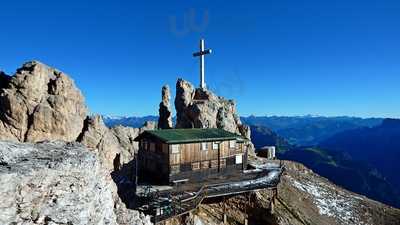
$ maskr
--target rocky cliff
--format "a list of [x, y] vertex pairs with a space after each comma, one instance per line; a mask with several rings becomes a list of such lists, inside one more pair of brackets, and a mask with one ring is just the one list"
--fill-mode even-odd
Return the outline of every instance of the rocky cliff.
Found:
[[[6, 140], [15, 142], [0, 142], [0, 173], [1, 181], [0, 224], [140, 224], [149, 222], [136, 211], [127, 209], [118, 196], [119, 192], [118, 182], [116, 178], [111, 179], [111, 172], [119, 178], [128, 176], [132, 176], [131, 162], [138, 147], [133, 140], [142, 130], [155, 128], [154, 123], [147, 123], [142, 129], [118, 126], [113, 128], [106, 128], [100, 116], [87, 116], [87, 108], [80, 90], [76, 87], [72, 79], [62, 72], [36, 61], [32, 61], [24, 64], [12, 77], [0, 72], [0, 140]], [[16, 142], [32, 142], [57, 141], [43, 144], [20, 144]], [[79, 142], [82, 144], [69, 144], [65, 142]]]
[[137, 144], [133, 142], [134, 138], [145, 129], [155, 129], [154, 124], [147, 124], [143, 128], [139, 129], [124, 127], [107, 128], [104, 124], [100, 116], [87, 116], [87, 107], [83, 96], [80, 91], [75, 85], [73, 80], [66, 74], [37, 61], [24, 63], [16, 72], [13, 76], [8, 76], [2, 72], [0, 74], [1, 87], [0, 92], [0, 140], [10, 140], [24, 142], [35, 142], [49, 140], [77, 141], [83, 143], [87, 147], [98, 153], [102, 163], [110, 172], [121, 167], [125, 163], [131, 161], [137, 148]]
[[400, 210], [369, 199], [363, 196], [352, 193], [333, 184], [326, 179], [319, 176], [300, 164], [288, 161], [284, 162], [286, 170], [278, 187], [278, 194], [271, 208], [271, 204], [273, 192], [268, 190], [262, 190], [253, 192], [249, 194], [239, 195], [224, 199], [217, 199], [205, 201], [196, 211], [185, 217], [169, 221], [172, 224], [222, 224], [224, 211], [227, 214], [228, 224], [243, 224], [246, 217], [250, 224], [277, 225], [371, 225], [376, 224], [395, 225], [400, 224]]
[[103, 169], [97, 155], [86, 149], [81, 143], [47, 142], [35, 144], [0, 141], [0, 224], [80, 224], [84, 225], [95, 224], [150, 224], [149, 219], [135, 211], [128, 210], [115, 199], [116, 187], [110, 178], [107, 171]]
[[206, 89], [196, 88], [190, 83], [182, 79], [178, 79], [176, 86], [175, 109], [176, 107], [176, 128], [220, 128], [231, 132], [240, 134], [250, 139], [250, 131], [249, 127], [241, 123], [240, 118], [236, 111], [236, 106], [234, 100], [227, 100], [222, 97], [216, 95], [212, 92]]

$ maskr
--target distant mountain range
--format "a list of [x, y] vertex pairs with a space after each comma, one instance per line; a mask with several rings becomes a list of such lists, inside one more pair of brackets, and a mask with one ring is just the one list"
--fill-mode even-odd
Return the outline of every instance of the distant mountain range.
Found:
[[384, 119], [380, 125], [373, 127], [364, 127], [351, 130], [347, 130], [337, 133], [318, 144], [314, 146], [302, 147], [289, 144], [285, 139], [270, 129], [259, 125], [255, 126], [251, 126], [252, 136], [252, 140], [257, 149], [265, 145], [273, 145], [277, 146], [278, 152], [278, 158], [283, 159], [297, 161], [302, 163], [313, 170], [317, 173], [329, 179], [335, 183], [357, 193], [362, 194], [374, 199], [396, 207], [400, 207], [400, 176], [397, 174], [400, 169], [400, 165], [398, 161], [400, 158], [400, 120], [392, 119]]
[[285, 138], [290, 144], [303, 146], [308, 145], [315, 145], [324, 140], [342, 131], [354, 129], [362, 127], [371, 127], [379, 125], [383, 119], [381, 118], [370, 118], [366, 119], [355, 117], [348, 117], [344, 116], [340, 117], [307, 116], [296, 116], [292, 117], [280, 116], [250, 116], [241, 118], [243, 122], [249, 125], [257, 125], [267, 127], [271, 129], [281, 136]]
[[267, 127], [259, 125], [255, 125], [257, 126], [250, 126], [251, 132], [251, 137], [253, 141], [253, 143], [256, 149], [259, 149], [265, 146], [277, 146], [280, 151], [284, 151], [293, 147], [283, 138]]
[[[356, 117], [346, 117], [348, 116], [336, 117], [310, 116], [249, 116], [247, 117], [241, 117], [242, 122], [249, 125], [267, 127], [286, 139], [291, 145], [314, 145], [342, 131], [365, 127], [371, 127], [379, 125], [382, 122], [383, 118], [369, 118], [365, 119]], [[110, 127], [117, 125], [121, 125], [135, 127], [140, 127], [147, 121], [158, 121], [158, 116], [151, 115], [142, 117], [134, 116], [111, 116], [103, 115], [103, 119], [106, 125]], [[172, 120], [175, 121], [175, 116]]]
[[320, 143], [318, 147], [326, 149], [333, 153], [339, 152], [348, 154], [353, 160], [365, 161], [377, 168], [387, 178], [389, 182], [393, 184], [400, 189], [400, 177], [399, 173], [400, 169], [400, 120], [396, 119], [385, 119], [380, 126], [369, 128], [360, 128], [339, 133], [328, 139]]
[[113, 127], [119, 125], [133, 127], [137, 128], [142, 127], [145, 122], [148, 121], [158, 121], [158, 116], [152, 116], [152, 115], [140, 117], [132, 116], [114, 116], [102, 115], [103, 120], [105, 124], [109, 127]]

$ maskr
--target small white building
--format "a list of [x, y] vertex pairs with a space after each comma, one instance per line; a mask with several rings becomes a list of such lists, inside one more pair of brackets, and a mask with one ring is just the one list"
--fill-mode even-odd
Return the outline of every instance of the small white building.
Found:
[[276, 159], [276, 147], [274, 146], [265, 146], [261, 148], [261, 151], [266, 153], [267, 157], [267, 159], [274, 160], [272, 159]]

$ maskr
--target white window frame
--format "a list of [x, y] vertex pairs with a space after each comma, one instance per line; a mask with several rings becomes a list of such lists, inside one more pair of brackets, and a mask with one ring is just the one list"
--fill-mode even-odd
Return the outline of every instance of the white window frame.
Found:
[[236, 140], [230, 140], [229, 143], [229, 148], [231, 149], [235, 149], [237, 147], [236, 144]]
[[200, 146], [201, 144], [201, 150], [204, 151], [208, 150], [208, 143], [206, 142], [201, 142]]
[[180, 145], [178, 144], [175, 144], [171, 145], [171, 153], [174, 154], [179, 154], [180, 152]]
[[243, 162], [243, 154], [239, 154], [235, 155], [235, 164], [242, 164]]
[[218, 150], [219, 148], [219, 142], [213, 142], [212, 145], [212, 149], [214, 150]]

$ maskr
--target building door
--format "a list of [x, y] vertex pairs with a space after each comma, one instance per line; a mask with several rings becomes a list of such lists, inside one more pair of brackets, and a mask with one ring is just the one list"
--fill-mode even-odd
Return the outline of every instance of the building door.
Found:
[[180, 172], [181, 155], [180, 152], [180, 145], [174, 144], [176, 145], [171, 145], [170, 163], [170, 169], [172, 174], [175, 174]]

